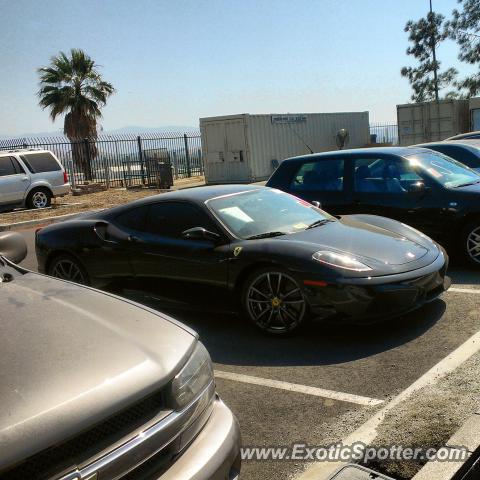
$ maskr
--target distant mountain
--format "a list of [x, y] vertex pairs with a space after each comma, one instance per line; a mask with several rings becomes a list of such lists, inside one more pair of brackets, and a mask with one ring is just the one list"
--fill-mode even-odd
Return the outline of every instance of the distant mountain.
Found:
[[[188, 126], [173, 126], [151, 127], [129, 126], [111, 130], [104, 130], [98, 133], [101, 135], [141, 134], [145, 133], [164, 132], [176, 132], [180, 133], [194, 130], [198, 130], [198, 127]], [[0, 134], [0, 139], [32, 138], [45, 137], [56, 137], [63, 136], [63, 131], [55, 131], [53, 132], [25, 133], [14, 135]]]

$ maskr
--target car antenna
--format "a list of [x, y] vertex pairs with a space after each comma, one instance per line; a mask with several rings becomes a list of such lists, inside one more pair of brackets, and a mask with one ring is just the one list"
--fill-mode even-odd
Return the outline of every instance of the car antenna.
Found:
[[311, 147], [307, 144], [303, 137], [297, 132], [295, 131], [290, 123], [287, 123], [287, 124], [291, 129], [293, 132], [307, 148], [312, 155], [314, 152]]

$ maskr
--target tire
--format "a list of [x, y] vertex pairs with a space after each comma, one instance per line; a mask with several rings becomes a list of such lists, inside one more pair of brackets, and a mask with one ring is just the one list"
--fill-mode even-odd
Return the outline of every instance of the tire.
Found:
[[90, 285], [89, 275], [83, 265], [73, 256], [66, 254], [61, 254], [53, 259], [49, 264], [47, 270], [47, 274], [53, 277], [62, 279], [84, 285]]
[[465, 259], [470, 265], [480, 269], [480, 220], [478, 220], [470, 224], [465, 228], [461, 237], [462, 240], [461, 251]]
[[242, 311], [255, 326], [265, 333], [278, 336], [284, 336], [298, 330], [305, 322], [307, 304], [301, 289], [297, 282], [288, 271], [273, 266], [259, 269], [251, 273], [244, 282], [241, 294], [241, 305]]
[[33, 209], [37, 209], [46, 208], [51, 205], [52, 193], [46, 188], [36, 188], [29, 192], [26, 203], [28, 208]]

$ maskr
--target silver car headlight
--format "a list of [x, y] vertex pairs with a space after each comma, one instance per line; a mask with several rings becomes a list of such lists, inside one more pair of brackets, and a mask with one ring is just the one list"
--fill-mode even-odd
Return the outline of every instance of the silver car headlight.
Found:
[[343, 269], [360, 272], [364, 272], [372, 270], [372, 268], [351, 256], [347, 254], [336, 253], [331, 251], [318, 251], [313, 254], [312, 258], [317, 261], [328, 265]]
[[209, 353], [202, 343], [198, 342], [196, 348], [184, 367], [174, 378], [171, 383], [170, 400], [176, 410], [181, 410], [195, 399], [214, 379], [213, 368]]

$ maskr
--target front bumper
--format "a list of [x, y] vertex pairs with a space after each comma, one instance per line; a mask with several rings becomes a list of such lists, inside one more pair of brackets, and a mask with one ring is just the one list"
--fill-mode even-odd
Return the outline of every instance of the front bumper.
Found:
[[322, 287], [312, 287], [304, 288], [304, 293], [310, 308], [310, 312], [313, 318], [324, 319], [330, 319], [337, 322], [341, 321], [365, 324], [373, 323], [403, 315], [435, 299], [450, 287], [451, 281], [446, 274], [448, 263], [448, 257], [444, 254], [445, 261], [440, 263], [435, 261], [431, 268], [410, 272], [405, 274], [357, 279], [347, 279], [343, 282], [332, 283]]
[[239, 477], [241, 460], [240, 459], [240, 447], [241, 441], [239, 425], [233, 414], [225, 404], [217, 397], [214, 402], [213, 410], [208, 421], [197, 436], [172, 465], [158, 480], [235, 480]]

